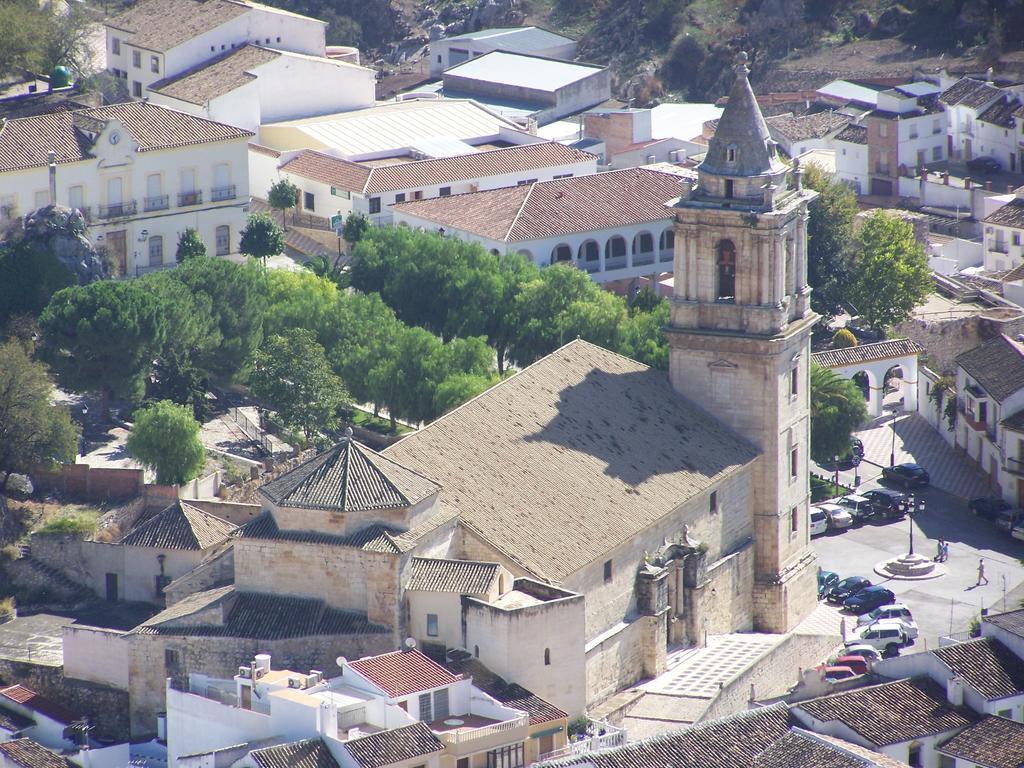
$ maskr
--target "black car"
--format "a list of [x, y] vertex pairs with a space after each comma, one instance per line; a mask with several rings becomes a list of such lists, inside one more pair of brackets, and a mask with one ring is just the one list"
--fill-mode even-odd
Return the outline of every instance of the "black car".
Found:
[[871, 582], [867, 578], [854, 576], [842, 580], [829, 592], [826, 598], [829, 603], [837, 604], [841, 604], [847, 599], [863, 589], [871, 586]]
[[868, 491], [862, 494], [868, 501], [871, 507], [873, 515], [880, 518], [897, 519], [904, 516], [909, 506], [909, 500], [907, 495], [894, 490], [883, 488]]
[[971, 171], [983, 173], [997, 173], [1002, 169], [998, 161], [992, 157], [982, 156], [966, 161], [966, 167]]
[[818, 600], [823, 599], [840, 581], [839, 575], [831, 571], [821, 570], [818, 573]]
[[883, 468], [882, 475], [883, 480], [904, 486], [906, 488], [912, 488], [928, 486], [930, 482], [930, 476], [924, 468], [915, 463], [905, 463]]
[[879, 585], [864, 588], [845, 600], [842, 604], [845, 608], [858, 615], [871, 611], [878, 607], [895, 602], [895, 596], [893, 592]]
[[1000, 517], [1001, 513], [1011, 509], [1011, 505], [1001, 498], [993, 497], [983, 497], [970, 500], [967, 506], [969, 512], [979, 517], [994, 520]]

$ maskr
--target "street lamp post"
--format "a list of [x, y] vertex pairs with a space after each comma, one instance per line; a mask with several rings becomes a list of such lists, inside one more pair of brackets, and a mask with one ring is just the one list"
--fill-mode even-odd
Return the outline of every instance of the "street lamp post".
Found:
[[890, 467], [895, 466], [895, 441], [896, 435], [895, 424], [897, 417], [897, 412], [893, 411], [893, 418], [891, 422], [892, 442], [890, 458]]

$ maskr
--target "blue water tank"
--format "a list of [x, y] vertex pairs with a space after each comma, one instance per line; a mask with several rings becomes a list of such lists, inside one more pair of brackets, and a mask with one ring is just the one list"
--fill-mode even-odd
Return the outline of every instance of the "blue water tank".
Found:
[[72, 79], [71, 71], [67, 66], [59, 65], [53, 68], [51, 76], [51, 88], [63, 88], [71, 85]]

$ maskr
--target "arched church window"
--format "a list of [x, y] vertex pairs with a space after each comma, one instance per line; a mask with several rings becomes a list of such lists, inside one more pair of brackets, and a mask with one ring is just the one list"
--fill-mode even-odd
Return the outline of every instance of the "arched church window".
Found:
[[736, 267], [736, 250], [732, 240], [721, 240], [717, 247], [717, 290], [716, 299], [720, 301], [734, 301], [736, 293], [735, 289]]

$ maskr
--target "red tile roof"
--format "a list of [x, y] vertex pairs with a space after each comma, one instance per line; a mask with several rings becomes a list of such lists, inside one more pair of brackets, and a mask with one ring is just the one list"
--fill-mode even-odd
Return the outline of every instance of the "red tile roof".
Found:
[[520, 173], [556, 166], [577, 164], [595, 160], [594, 155], [554, 142], [537, 143], [483, 151], [464, 155], [407, 162], [370, 168], [323, 153], [310, 150], [303, 151], [293, 159], [281, 166], [283, 170], [351, 191], [374, 194], [420, 188], [501, 175]]
[[0, 762], [23, 768], [69, 768], [73, 765], [66, 759], [28, 738], [24, 738], [0, 743]]
[[81, 718], [76, 713], [24, 686], [16, 684], [0, 690], [0, 696], [40, 714], [66, 725], [74, 722]]
[[534, 183], [530, 185], [394, 204], [394, 211], [436, 223], [450, 229], [461, 230], [493, 240], [516, 242], [625, 226], [632, 224], [671, 219], [671, 214], [664, 204], [679, 196], [681, 179], [678, 175], [642, 168], [631, 168], [594, 174]]
[[455, 676], [417, 650], [395, 652], [365, 658], [349, 662], [350, 667], [392, 697], [402, 696], [451, 684], [462, 679], [461, 675]]

